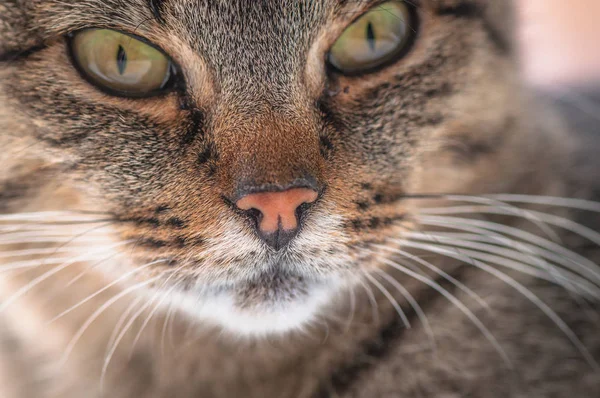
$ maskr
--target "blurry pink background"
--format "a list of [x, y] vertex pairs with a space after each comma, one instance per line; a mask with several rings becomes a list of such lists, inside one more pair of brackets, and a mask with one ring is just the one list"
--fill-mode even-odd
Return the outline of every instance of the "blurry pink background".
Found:
[[[517, 2], [519, 13], [519, 34], [521, 46], [521, 60], [527, 79], [532, 83], [539, 86], [552, 87], [563, 85], [584, 85], [588, 82], [593, 81], [600, 84], [600, 0], [512, 0]], [[510, 1], [508, 0], [488, 0], [492, 1]]]

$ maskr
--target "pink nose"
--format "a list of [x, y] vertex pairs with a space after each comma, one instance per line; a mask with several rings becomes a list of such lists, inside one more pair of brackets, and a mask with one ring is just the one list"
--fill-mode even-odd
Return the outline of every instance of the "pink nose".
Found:
[[302, 204], [311, 204], [317, 200], [318, 194], [316, 191], [308, 188], [293, 188], [280, 192], [263, 192], [250, 194], [243, 197], [237, 201], [236, 206], [242, 210], [248, 210], [255, 209], [254, 217], [257, 224], [258, 234], [266, 243], [277, 250], [287, 244], [295, 235], [299, 226], [299, 217], [303, 209]]

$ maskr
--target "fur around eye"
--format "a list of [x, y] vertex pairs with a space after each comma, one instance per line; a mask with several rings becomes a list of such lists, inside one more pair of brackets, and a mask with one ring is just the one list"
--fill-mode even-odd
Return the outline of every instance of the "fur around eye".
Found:
[[352, 74], [368, 72], [396, 60], [406, 53], [414, 39], [416, 18], [415, 14], [408, 4], [403, 1], [393, 0], [372, 8], [349, 25], [332, 46], [328, 55], [328, 63], [342, 73]]
[[73, 61], [75, 65], [85, 78], [103, 90], [113, 95], [138, 97], [155, 95], [168, 87], [172, 77], [172, 62], [161, 50], [139, 39], [117, 31], [106, 29], [84, 29], [71, 35], [69, 43]]

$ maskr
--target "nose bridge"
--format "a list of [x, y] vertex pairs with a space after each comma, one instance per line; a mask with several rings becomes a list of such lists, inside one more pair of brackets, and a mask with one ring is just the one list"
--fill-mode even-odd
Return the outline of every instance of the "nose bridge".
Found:
[[215, 142], [220, 150], [222, 167], [231, 195], [238, 196], [241, 191], [248, 194], [248, 190], [269, 187], [273, 190], [281, 190], [301, 180], [306, 180], [312, 184], [320, 180], [322, 167], [317, 126], [309, 117], [284, 115], [266, 111], [246, 110], [232, 113], [231, 111], [220, 115], [218, 126], [214, 132]]

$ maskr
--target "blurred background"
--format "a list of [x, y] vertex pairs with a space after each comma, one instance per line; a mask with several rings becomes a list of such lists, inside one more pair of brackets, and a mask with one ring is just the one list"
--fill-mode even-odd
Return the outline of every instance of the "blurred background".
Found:
[[[596, 90], [600, 93], [600, 82], [600, 0], [516, 0], [518, 8], [519, 35], [521, 46], [521, 59], [526, 77], [531, 83], [537, 86], [555, 90], [565, 86], [575, 86], [583, 89]], [[489, 0], [493, 1], [508, 1], [506, 0]]]
[[[598, 175], [600, 160], [593, 160], [600, 151], [600, 0], [515, 0], [517, 5], [518, 31], [520, 47], [520, 59], [526, 80], [548, 99], [558, 105], [557, 109], [564, 117], [572, 132], [585, 140], [587, 151], [586, 159], [590, 162], [589, 168], [594, 175]], [[508, 0], [488, 0], [492, 1], [510, 1]]]

